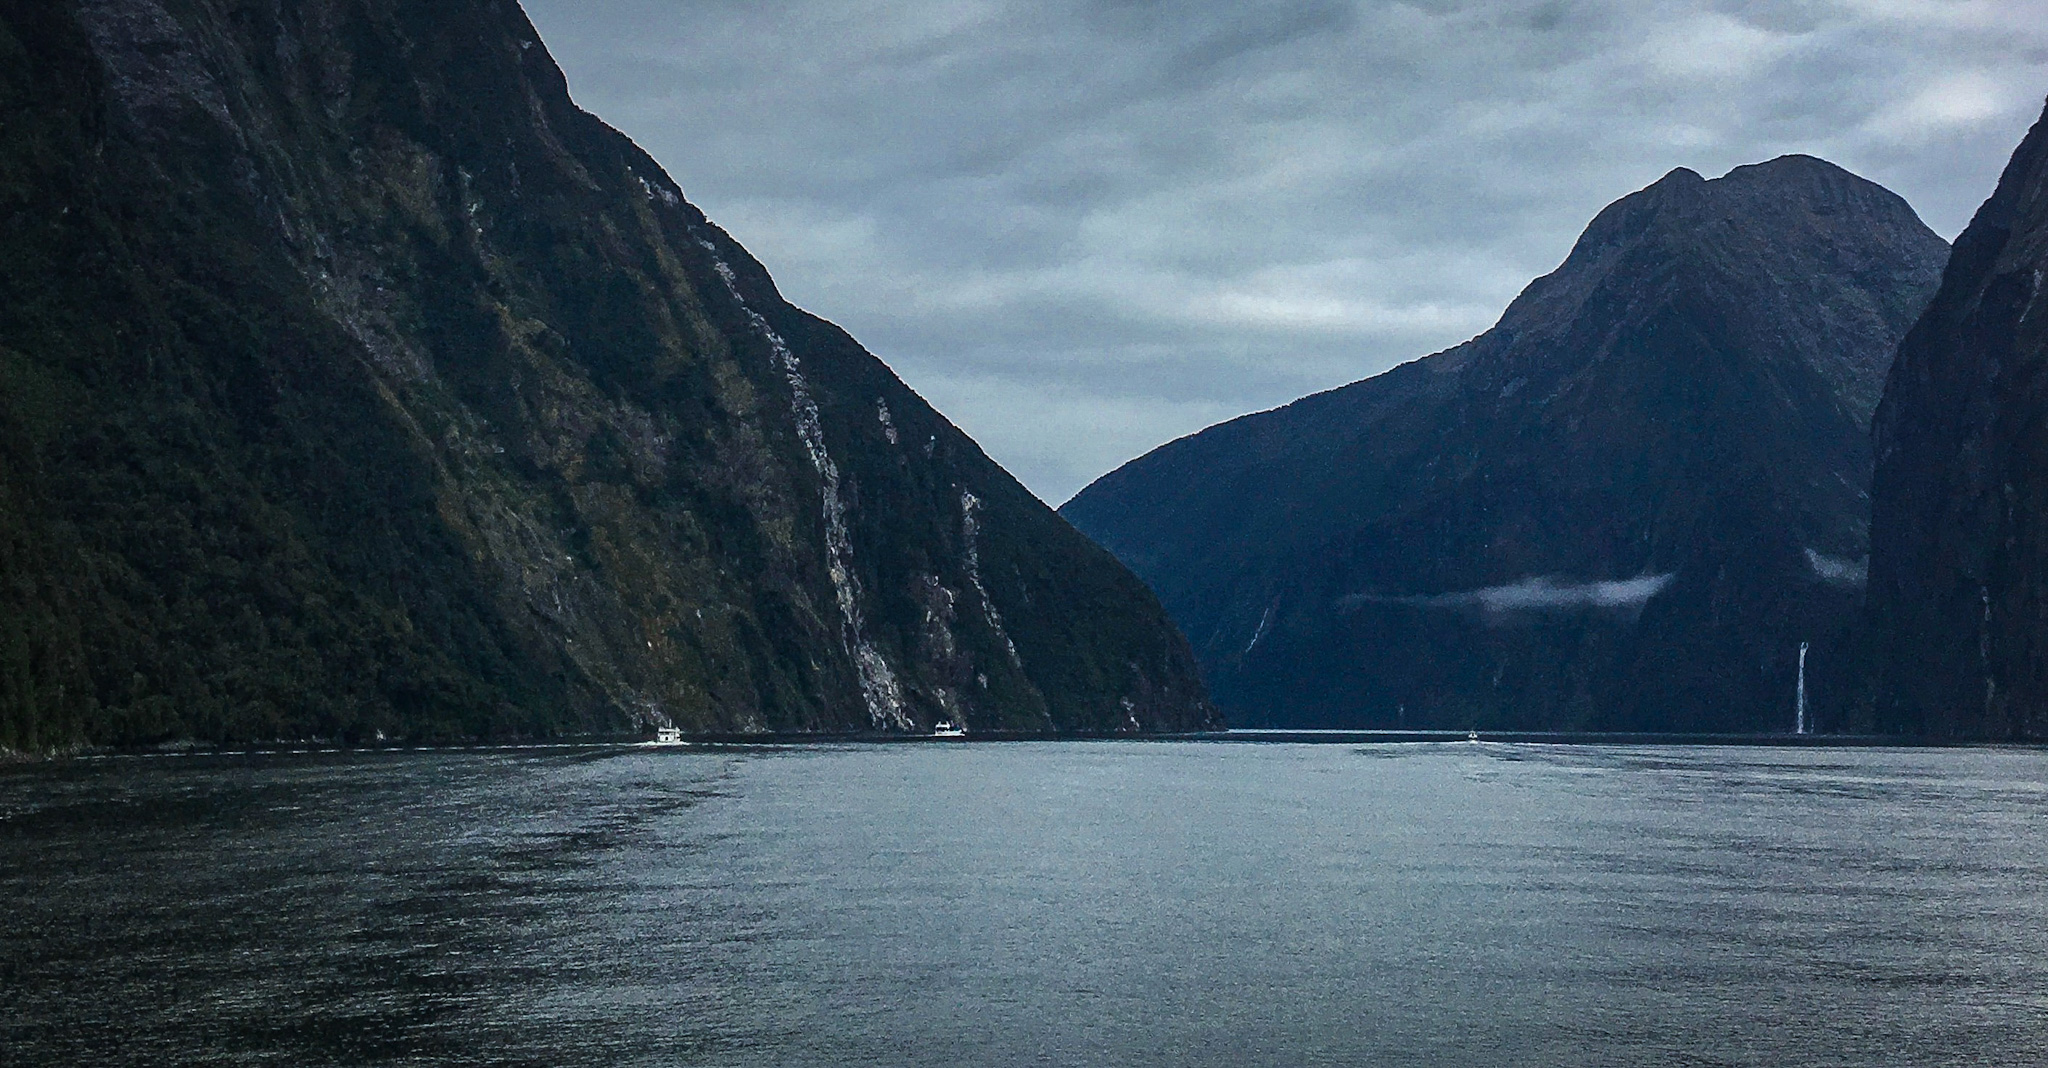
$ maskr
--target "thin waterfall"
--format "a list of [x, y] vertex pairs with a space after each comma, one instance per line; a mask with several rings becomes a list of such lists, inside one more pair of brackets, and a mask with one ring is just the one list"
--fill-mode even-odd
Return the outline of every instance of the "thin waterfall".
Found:
[[1806, 665], [1809, 647], [1807, 642], [1802, 641], [1799, 648], [1799, 661], [1797, 691], [1796, 734], [1805, 735], [1810, 733], [1806, 680]]

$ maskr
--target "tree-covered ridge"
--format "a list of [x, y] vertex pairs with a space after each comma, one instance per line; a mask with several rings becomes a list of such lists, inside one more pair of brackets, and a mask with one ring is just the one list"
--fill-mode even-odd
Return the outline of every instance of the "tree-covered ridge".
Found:
[[186, 737], [466, 737], [625, 730], [663, 721], [701, 730], [919, 729], [947, 717], [984, 729], [1161, 729], [1199, 725], [1210, 716], [1186, 648], [1142, 584], [1049, 512], [840, 330], [783, 303], [762, 268], [696, 210], [644, 152], [570, 103], [560, 75], [515, 6], [488, 2], [148, 0], [0, 0], [0, 744], [17, 748]]

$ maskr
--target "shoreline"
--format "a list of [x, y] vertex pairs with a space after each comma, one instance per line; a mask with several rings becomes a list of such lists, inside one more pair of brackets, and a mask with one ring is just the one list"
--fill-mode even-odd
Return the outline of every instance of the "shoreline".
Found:
[[1254, 729], [1152, 734], [1108, 733], [989, 732], [960, 737], [880, 733], [694, 734], [673, 742], [655, 742], [639, 736], [593, 736], [547, 740], [493, 742], [398, 743], [350, 745], [321, 741], [274, 741], [217, 747], [180, 741], [152, 747], [74, 747], [42, 754], [12, 750], [0, 751], [0, 769], [66, 762], [122, 760], [280, 756], [361, 756], [404, 753], [507, 753], [571, 749], [593, 749], [701, 751], [707, 749], [772, 749], [833, 746], [1045, 742], [1104, 742], [1281, 745], [1365, 745], [1456, 744], [1703, 748], [1726, 747], [1806, 749], [1835, 748], [1959, 749], [1964, 748], [2033, 749], [2048, 747], [2044, 742], [1920, 738], [1884, 735], [1491, 731], [1288, 729]]

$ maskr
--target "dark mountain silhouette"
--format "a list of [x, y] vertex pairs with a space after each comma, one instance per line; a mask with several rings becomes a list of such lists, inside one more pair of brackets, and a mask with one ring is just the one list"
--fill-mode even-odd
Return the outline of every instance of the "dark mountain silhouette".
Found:
[[1790, 729], [1799, 642], [1833, 643], [1860, 603], [1867, 538], [1870, 421], [1893, 350], [1934, 289], [1948, 249], [1897, 195], [1818, 159], [1790, 155], [1709, 181], [1682, 169], [1601, 212], [1557, 271], [1533, 282], [1485, 335], [1376, 377], [1212, 428], [1154, 451], [1090, 485], [1061, 511], [1149, 581], [1194, 643], [1217, 700], [1234, 722], [1290, 725], [1669, 730]]
[[2048, 736], [2048, 529], [2048, 323], [2040, 297], [2048, 259], [2048, 121], [2033, 127], [2008, 165], [1995, 192], [1960, 237], [1936, 298], [1902, 344], [1876, 419], [1877, 465], [1874, 487], [1870, 604], [1877, 696], [1873, 722], [1878, 729], [1951, 738], [2041, 739]]
[[841, 330], [782, 301], [766, 272], [629, 140], [573, 106], [548, 51], [510, 0], [0, 0], [0, 747], [209, 738], [539, 735], [673, 724], [706, 731], [921, 730], [946, 717], [978, 729], [1149, 730], [1203, 726], [1211, 715], [1186, 646], [1144, 585], [1035, 499]]

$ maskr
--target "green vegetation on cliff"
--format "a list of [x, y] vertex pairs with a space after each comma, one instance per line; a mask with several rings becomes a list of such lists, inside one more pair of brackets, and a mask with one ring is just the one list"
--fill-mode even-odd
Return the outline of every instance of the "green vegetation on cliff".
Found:
[[1037, 501], [841, 330], [782, 302], [765, 272], [628, 140], [580, 110], [517, 6], [491, 1], [0, 0], [0, 747], [293, 736], [450, 738], [625, 730], [666, 722], [704, 731], [920, 729], [943, 717], [984, 729], [1182, 729], [1211, 721], [1187, 648], [1143, 585]]

